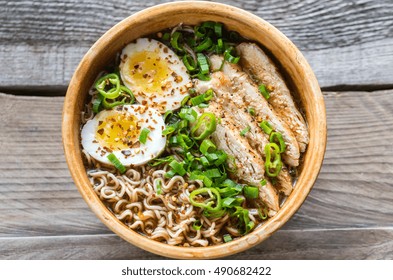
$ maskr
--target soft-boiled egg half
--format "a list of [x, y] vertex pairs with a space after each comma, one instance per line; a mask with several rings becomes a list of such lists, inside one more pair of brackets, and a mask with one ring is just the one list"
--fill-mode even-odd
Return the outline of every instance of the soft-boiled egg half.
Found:
[[[115, 155], [124, 166], [135, 166], [144, 164], [156, 157], [164, 150], [166, 142], [166, 137], [161, 134], [165, 128], [165, 124], [161, 115], [157, 110], [141, 105], [128, 105], [118, 106], [110, 110], [104, 110], [99, 113], [91, 120], [90, 120], [83, 126], [81, 134], [81, 142], [84, 149], [87, 152], [95, 159], [103, 163], [112, 165], [107, 156], [112, 153]], [[148, 131], [147, 137], [141, 143], [140, 138], [143, 129], [145, 135]]]
[[184, 64], [174, 52], [162, 43], [156, 40], [145, 38], [140, 38], [134, 43], [129, 43], [122, 51], [120, 57], [121, 61], [119, 67], [122, 80], [127, 87], [132, 90], [134, 95], [139, 103], [153, 107], [162, 113], [168, 110], [173, 110], [178, 109], [181, 105], [181, 101], [186, 97], [188, 90], [192, 85], [191, 81]]

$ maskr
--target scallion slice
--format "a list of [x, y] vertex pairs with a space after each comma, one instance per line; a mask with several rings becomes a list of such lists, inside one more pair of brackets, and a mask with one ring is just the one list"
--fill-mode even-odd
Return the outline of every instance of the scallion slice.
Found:
[[193, 72], [193, 71], [197, 70], [197, 64], [194, 60], [191, 55], [187, 54], [183, 56], [182, 60], [184, 64], [189, 72]]
[[247, 133], [250, 131], [251, 127], [249, 126], [247, 126], [247, 127], [243, 129], [240, 133], [240, 135], [244, 137], [246, 134]]
[[229, 47], [229, 48], [225, 50], [224, 55], [224, 59], [229, 62], [235, 64], [237, 64], [239, 62], [240, 58], [240, 56], [236, 56], [235, 51], [236, 50], [232, 47]]
[[228, 234], [224, 234], [223, 237], [225, 243], [229, 242], [233, 240], [231, 236]]
[[162, 193], [162, 183], [160, 179], [156, 180], [156, 193], [159, 195], [163, 194]]
[[98, 93], [92, 103], [93, 104], [92, 108], [94, 113], [98, 113], [100, 109], [101, 104], [104, 98], [100, 93]]
[[107, 156], [107, 157], [110, 162], [114, 165], [117, 170], [122, 174], [126, 171], [126, 168], [125, 167], [113, 153], [112, 153]]
[[256, 113], [254, 108], [248, 108], [248, 111], [250, 115], [255, 116]]
[[139, 141], [143, 144], [147, 144], [146, 143], [148, 137], [149, 132], [150, 134], [150, 130], [146, 128], [143, 128], [141, 132], [139, 137]]
[[196, 231], [201, 229], [202, 228], [202, 224], [201, 224], [200, 220], [196, 220], [196, 222], [195, 220], [192, 226], [195, 231], [196, 229]]
[[184, 168], [184, 162], [181, 162], [181, 163], [175, 160], [173, 160], [169, 165], [171, 168], [172, 166], [173, 171], [181, 176], [185, 175], [186, 174], [186, 170]]
[[206, 155], [215, 152], [217, 148], [216, 147], [216, 146], [212, 141], [208, 139], [204, 139], [201, 144], [200, 146], [200, 150], [203, 155]]
[[209, 37], [208, 37], [204, 39], [199, 45], [195, 47], [195, 51], [197, 52], [201, 52], [207, 49], [212, 46], [213, 43], [211, 38]]
[[262, 121], [260, 124], [260, 126], [265, 133], [269, 135], [270, 135], [270, 134], [273, 130], [273, 128], [271, 124], [267, 121]]
[[205, 55], [201, 53], [197, 53], [197, 57], [198, 65], [199, 65], [201, 70], [200, 73], [200, 74], [205, 75], [209, 73], [209, 64], [207, 59]]
[[249, 186], [245, 186], [243, 190], [244, 194], [245, 197], [251, 199], [253, 199], [258, 198], [259, 190], [257, 187]]
[[184, 51], [182, 47], [180, 47], [180, 41], [182, 38], [182, 34], [179, 32], [174, 32], [171, 38], [170, 43], [173, 48], [177, 51], [183, 53]]
[[258, 88], [260, 92], [267, 101], [270, 97], [270, 95], [265, 85], [264, 84], [260, 84]]

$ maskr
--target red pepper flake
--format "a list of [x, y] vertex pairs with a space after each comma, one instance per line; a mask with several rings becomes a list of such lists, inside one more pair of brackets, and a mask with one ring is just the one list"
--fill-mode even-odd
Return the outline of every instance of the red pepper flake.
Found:
[[102, 128], [98, 130], [97, 133], [101, 135], [104, 133], [104, 129]]

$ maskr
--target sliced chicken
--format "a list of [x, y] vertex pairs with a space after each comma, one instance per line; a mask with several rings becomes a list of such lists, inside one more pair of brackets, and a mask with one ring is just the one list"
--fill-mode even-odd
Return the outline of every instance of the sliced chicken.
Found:
[[[225, 119], [227, 122], [232, 123], [238, 132], [249, 126], [250, 130], [242, 137], [247, 140], [248, 144], [260, 155], [265, 159], [265, 152], [264, 148], [269, 142], [268, 136], [261, 130], [257, 123], [247, 111], [247, 109], [238, 108], [234, 103], [230, 101], [225, 104], [225, 106], [219, 106], [213, 99], [209, 104], [210, 108], [218, 108], [214, 110], [216, 111], [221, 120]], [[277, 178], [277, 182], [276, 186], [278, 190], [282, 192], [286, 195], [289, 195], [292, 191], [292, 182], [287, 168], [284, 166], [280, 172]]]
[[[231, 63], [225, 62], [222, 68], [222, 71], [217, 71], [212, 74], [210, 81], [195, 81], [195, 86], [198, 91], [203, 92], [210, 88], [214, 90], [216, 94], [216, 101], [225, 107], [230, 101], [234, 102], [238, 108], [254, 108], [255, 110], [257, 119], [266, 120], [270, 122], [276, 131], [281, 133], [286, 144], [286, 149], [283, 157], [285, 162], [291, 166], [298, 166], [300, 154], [298, 144], [292, 132], [286, 124], [280, 120], [260, 93], [255, 85], [245, 72], [241, 71], [239, 67]], [[223, 60], [220, 56], [214, 55], [210, 57], [212, 69], [219, 69]]]
[[256, 44], [250, 43], [242, 43], [236, 48], [241, 58], [240, 60], [240, 64], [247, 73], [260, 84], [264, 84], [270, 91], [270, 97], [268, 101], [271, 105], [276, 113], [289, 127], [293, 133], [299, 145], [300, 151], [304, 152], [309, 141], [309, 137], [306, 123], [296, 106], [289, 90], [282, 76], [272, 61]]
[[[235, 160], [236, 167], [235, 176], [250, 185], [257, 186], [259, 187], [259, 196], [263, 203], [265, 203], [272, 211], [279, 211], [279, 199], [277, 194], [270, 182], [265, 186], [261, 186], [260, 182], [264, 179], [264, 162], [261, 156], [257, 154], [244, 138], [241, 137], [239, 132], [225, 117], [217, 123], [216, 131], [211, 136], [212, 140], [216, 145], [218, 149], [222, 150], [233, 157]], [[210, 112], [219, 117], [223, 109], [216, 103], [202, 110], [204, 112]], [[230, 165], [233, 163], [229, 163], [231, 168], [235, 167]]]

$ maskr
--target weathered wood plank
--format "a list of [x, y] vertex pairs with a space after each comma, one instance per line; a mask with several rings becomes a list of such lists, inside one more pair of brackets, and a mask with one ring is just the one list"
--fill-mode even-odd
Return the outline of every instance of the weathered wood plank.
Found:
[[[228, 259], [338, 259], [393, 259], [393, 228], [377, 229], [355, 229], [308, 231], [296, 230], [279, 231], [264, 242], [244, 252], [228, 257]], [[145, 251], [130, 244], [113, 234], [100, 235], [58, 236], [38, 237], [0, 238], [0, 259], [118, 259], [165, 259]]]
[[[388, 0], [378, 1], [367, 0], [347, 1], [342, 0], [324, 1], [313, 0], [301, 1], [250, 0], [246, 1], [228, 0], [230, 1], [219, 1], [246, 9], [267, 20], [284, 32], [304, 53], [314, 70], [322, 87], [342, 85], [393, 85], [393, 62], [393, 2]], [[114, 0], [98, 3], [92, 0], [42, 1], [6, 1], [0, 0], [0, 60], [5, 67], [0, 67], [0, 86], [4, 88], [40, 86], [65, 87], [68, 83], [75, 68], [85, 52], [106, 30], [125, 17], [147, 7], [168, 1], [158, 0], [138, 1]]]
[[[312, 230], [356, 227], [360, 228], [375, 227], [393, 227], [393, 90], [367, 93], [357, 92], [325, 92], [328, 120], [328, 144], [325, 160], [318, 180], [306, 201], [294, 217], [288, 222], [282, 231], [306, 229]], [[78, 193], [70, 177], [63, 155], [60, 132], [63, 97], [37, 97], [17, 96], [0, 94], [0, 202], [0, 216], [8, 218], [0, 220], [0, 237], [33, 236], [80, 235], [106, 233], [111, 233], [90, 211]]]

